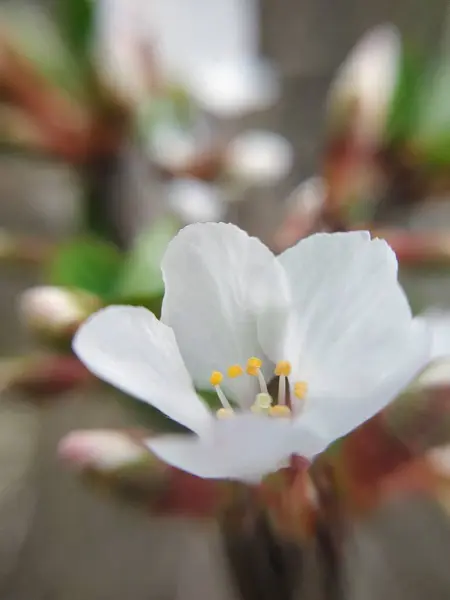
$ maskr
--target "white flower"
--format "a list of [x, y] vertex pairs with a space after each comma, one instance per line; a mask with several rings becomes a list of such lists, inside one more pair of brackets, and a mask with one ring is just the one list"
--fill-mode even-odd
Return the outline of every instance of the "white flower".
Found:
[[176, 179], [167, 184], [167, 200], [169, 208], [181, 219], [184, 224], [199, 222], [205, 222], [218, 221], [225, 216], [226, 208], [226, 203], [220, 189], [215, 185], [206, 183], [200, 180], [187, 178], [185, 179]]
[[224, 118], [236, 117], [251, 111], [265, 109], [277, 101], [280, 90], [279, 79], [275, 69], [259, 57], [259, 39], [257, 5], [253, 0], [166, 0], [159, 2], [150, 2], [146, 0], [99, 0], [97, 4], [97, 41], [99, 65], [104, 77], [125, 97], [134, 102], [144, 101], [149, 92], [149, 84], [155, 73], [159, 81], [180, 83], [209, 112]]
[[[165, 462], [201, 477], [256, 480], [277, 469], [294, 453], [309, 459], [383, 408], [426, 366], [430, 356], [430, 341], [425, 323], [413, 320], [407, 300], [397, 280], [397, 260], [384, 240], [371, 240], [367, 232], [317, 234], [303, 240], [276, 259], [261, 242], [232, 225], [207, 223], [187, 226], [171, 241], [161, 264], [166, 288], [161, 321], [142, 307], [112, 306], [97, 313], [81, 326], [74, 340], [74, 350], [82, 361], [99, 377], [150, 404], [196, 433], [150, 439], [147, 446]], [[203, 389], [214, 386], [224, 407], [214, 415], [198, 397], [194, 388]], [[279, 375], [279, 388], [276, 400], [267, 395], [266, 381], [275, 373]]]
[[242, 60], [222, 61], [211, 61], [191, 73], [186, 85], [193, 97], [203, 109], [219, 118], [226, 119], [238, 118], [248, 113], [268, 109], [277, 102], [280, 92], [279, 78], [275, 69], [271, 65], [253, 57]]
[[225, 168], [232, 177], [243, 182], [247, 182], [251, 185], [269, 185], [279, 181], [288, 174], [292, 167], [293, 161], [293, 148], [284, 137], [271, 132], [256, 130], [250, 130], [244, 132], [231, 141], [226, 150], [225, 161]]

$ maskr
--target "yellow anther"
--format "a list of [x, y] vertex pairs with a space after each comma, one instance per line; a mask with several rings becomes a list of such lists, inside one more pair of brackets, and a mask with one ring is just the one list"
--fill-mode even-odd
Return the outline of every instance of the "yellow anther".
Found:
[[242, 375], [243, 374], [243, 370], [241, 366], [237, 364], [233, 365], [228, 368], [227, 373], [228, 377], [232, 378], [236, 378]]
[[291, 411], [289, 407], [285, 405], [276, 405], [269, 408], [269, 416], [273, 417], [282, 418], [289, 418], [291, 415]]
[[248, 359], [247, 364], [248, 367], [259, 368], [262, 366], [262, 362], [261, 359], [254, 357], [252, 357]]
[[303, 382], [296, 382], [294, 385], [294, 395], [299, 399], [304, 399], [308, 390], [308, 385], [307, 383], [302, 381]]
[[274, 372], [276, 376], [290, 376], [292, 368], [291, 365], [292, 364], [288, 361], [279, 361], [276, 366]]
[[223, 375], [221, 372], [217, 371], [213, 371], [211, 375], [210, 380], [211, 385], [215, 387], [216, 386], [220, 385], [223, 379]]
[[254, 376], [257, 376], [262, 365], [262, 361], [258, 358], [254, 357], [252, 357], [248, 359], [246, 369], [247, 374]]
[[220, 408], [216, 413], [216, 417], [219, 419], [225, 419], [230, 418], [234, 416], [234, 412], [233, 409], [225, 408]]

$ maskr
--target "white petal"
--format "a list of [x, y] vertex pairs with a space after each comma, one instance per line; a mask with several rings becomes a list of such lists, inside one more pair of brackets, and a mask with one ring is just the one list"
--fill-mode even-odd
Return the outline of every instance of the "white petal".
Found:
[[115, 386], [127, 393], [151, 404], [171, 418], [196, 432], [201, 432], [208, 426], [211, 416], [207, 408], [198, 398], [179, 352], [173, 331], [161, 322], [149, 311], [143, 307], [121, 306], [111, 306], [96, 313], [81, 326], [74, 338], [73, 349], [82, 362], [98, 377]]
[[[311, 396], [358, 397], [369, 394], [398, 362], [410, 343], [412, 318], [408, 302], [397, 280], [397, 261], [390, 247], [382, 240], [371, 240], [365, 231], [339, 234], [319, 234], [311, 236], [280, 256], [280, 262], [285, 267], [291, 286], [293, 309], [286, 334], [284, 354], [275, 358], [292, 361], [292, 381], [302, 380], [307, 382]], [[260, 339], [266, 341], [267, 334]]]
[[450, 358], [450, 312], [441, 310], [434, 309], [426, 312], [418, 318], [423, 320], [427, 324], [431, 331], [432, 337], [432, 360], [446, 359]]
[[[256, 319], [270, 319], [272, 314], [283, 301], [285, 292], [284, 274], [271, 252], [259, 240], [251, 237], [234, 225], [221, 223], [188, 225], [170, 243], [162, 263], [166, 291], [162, 311], [162, 321], [173, 328], [184, 360], [198, 387], [209, 390], [210, 373], [215, 370], [223, 372], [231, 365], [238, 364], [245, 368], [246, 361], [252, 356], [264, 358], [257, 336]], [[252, 404], [257, 388], [256, 379], [245, 375], [237, 379], [224, 381], [224, 387], [243, 405]]]
[[368, 386], [365, 392], [358, 395], [348, 395], [328, 394], [308, 396], [304, 411], [296, 420], [301, 425], [315, 431], [322, 436], [328, 437], [328, 444], [349, 432], [376, 414], [397, 397], [406, 386], [420, 373], [429, 362], [431, 349], [431, 337], [429, 331], [422, 321], [415, 319], [410, 329], [409, 337], [405, 339], [403, 348], [392, 362], [389, 369], [385, 371], [380, 370], [378, 380], [372, 387]]
[[211, 437], [181, 436], [165, 436], [147, 441], [148, 448], [162, 460], [178, 468], [202, 478], [235, 479], [256, 482], [265, 475], [277, 470], [294, 451], [296, 441], [301, 436], [290, 419], [273, 419], [247, 414], [216, 422], [211, 431]]

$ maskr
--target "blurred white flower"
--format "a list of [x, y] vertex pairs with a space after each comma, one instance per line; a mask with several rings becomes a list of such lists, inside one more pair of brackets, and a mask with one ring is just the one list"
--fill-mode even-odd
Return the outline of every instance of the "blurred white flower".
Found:
[[450, 446], [448, 443], [447, 445], [435, 447], [430, 450], [426, 453], [426, 457], [429, 462], [435, 471], [440, 475], [444, 477], [450, 477]]
[[336, 110], [340, 114], [345, 111], [345, 107], [350, 107], [353, 123], [353, 133], [361, 142], [376, 143], [384, 133], [384, 128], [399, 75], [401, 52], [401, 40], [397, 30], [393, 25], [387, 24], [373, 28], [359, 41], [340, 68], [330, 89], [329, 98], [331, 111]]
[[105, 83], [119, 95], [126, 102], [136, 106], [146, 101], [151, 93], [151, 83], [154, 66], [151, 59], [152, 55], [152, 39], [148, 31], [143, 28], [141, 19], [143, 6], [140, 0], [96, 0], [96, 19], [95, 44], [94, 49], [99, 71]]
[[190, 73], [187, 85], [192, 95], [199, 105], [212, 114], [223, 119], [236, 118], [248, 113], [267, 109], [276, 103], [280, 93], [278, 77], [275, 69], [268, 64], [254, 57], [250, 59], [229, 61], [207, 62]]
[[172, 212], [178, 216], [185, 225], [198, 222], [210, 222], [219, 221], [225, 216], [226, 210], [226, 204], [220, 189], [216, 186], [194, 179], [176, 179], [167, 184], [167, 199], [168, 205]]
[[435, 309], [429, 309], [419, 317], [426, 322], [432, 333], [432, 353], [433, 359], [450, 359], [450, 311]]
[[327, 198], [327, 188], [325, 180], [315, 175], [300, 183], [289, 195], [285, 202], [285, 216], [280, 226], [274, 236], [274, 243], [277, 248], [284, 249], [293, 245], [300, 239], [305, 237], [316, 229]]
[[292, 167], [293, 161], [293, 149], [291, 145], [283, 136], [268, 131], [248, 130], [236, 137], [227, 147], [225, 157], [225, 169], [232, 178], [253, 185], [268, 185], [278, 182], [288, 175]]
[[38, 286], [25, 291], [19, 299], [19, 314], [24, 323], [33, 331], [62, 332], [78, 325], [88, 316], [100, 308], [101, 303], [97, 297], [84, 291], [73, 291], [62, 287]]
[[[309, 459], [383, 408], [423, 369], [430, 359], [430, 339], [425, 324], [412, 318], [410, 308], [397, 279], [397, 259], [387, 243], [362, 232], [312, 235], [276, 258], [266, 246], [231, 224], [205, 224], [187, 226], [171, 241], [162, 262], [165, 290], [161, 321], [143, 307], [111, 306], [94, 315], [78, 329], [73, 346], [81, 361], [97, 376], [152, 405], [197, 434], [168, 436], [148, 440], [148, 447], [165, 462], [201, 477], [256, 480], [280, 467], [295, 453]], [[197, 395], [196, 389], [214, 388], [223, 406], [215, 415]], [[274, 374], [280, 379], [277, 398], [270, 397], [266, 383]]]
[[430, 309], [418, 317], [426, 324], [431, 333], [432, 341], [432, 362], [415, 383], [418, 387], [435, 387], [439, 386], [450, 385], [450, 312], [437, 309]]
[[166, 0], [159, 2], [150, 2], [146, 0], [98, 0], [98, 42], [100, 62], [109, 79], [125, 93], [140, 100], [148, 91], [150, 63], [144, 61], [151, 56], [158, 80], [166, 83], [175, 82], [189, 90], [197, 101], [208, 111], [222, 117], [231, 117], [270, 106], [277, 98], [279, 90], [275, 70], [258, 58], [259, 18], [255, 0]]
[[213, 134], [206, 123], [199, 123], [192, 127], [184, 128], [175, 123], [161, 123], [155, 125], [152, 129], [147, 139], [147, 150], [154, 163], [161, 167], [170, 171], [187, 170], [192, 166], [192, 164], [202, 156], [207, 155], [212, 152]]
[[104, 472], [117, 470], [140, 462], [148, 456], [145, 448], [138, 443], [133, 441], [130, 437], [115, 431], [101, 430], [87, 431], [76, 431], [69, 434], [59, 443], [58, 453], [61, 458], [77, 468], [82, 469], [89, 467], [97, 469]]

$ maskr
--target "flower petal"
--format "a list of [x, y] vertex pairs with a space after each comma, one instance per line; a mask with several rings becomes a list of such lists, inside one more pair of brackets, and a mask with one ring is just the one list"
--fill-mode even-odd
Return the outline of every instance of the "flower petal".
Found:
[[394, 254], [386, 242], [378, 239], [372, 240], [367, 232], [312, 235], [278, 257], [287, 273], [291, 286], [293, 308], [284, 344], [284, 355], [275, 358], [291, 361], [293, 369], [292, 380], [307, 381], [310, 394], [314, 396], [330, 395], [336, 397], [357, 397], [369, 394], [398, 361], [410, 341], [412, 317], [407, 300], [397, 280], [397, 262]]
[[[252, 482], [257, 482], [265, 475], [277, 470], [294, 451], [296, 442], [300, 439], [300, 432], [289, 419], [273, 419], [247, 414], [225, 420], [217, 421], [211, 431], [211, 437], [200, 438], [193, 436], [164, 436], [146, 441], [148, 448], [162, 460], [182, 470], [203, 478], [234, 479]], [[310, 458], [315, 452], [316, 448], [324, 446], [310, 437]], [[308, 446], [304, 444], [305, 454]]]
[[[212, 371], [224, 371], [233, 364], [239, 364], [244, 368], [247, 359], [253, 356], [264, 358], [257, 336], [256, 320], [268, 320], [283, 301], [286, 288], [283, 271], [270, 251], [258, 239], [251, 237], [234, 225], [221, 223], [187, 225], [170, 243], [162, 263], [166, 291], [162, 311], [162, 321], [173, 328], [184, 360], [198, 387], [206, 389], [210, 387], [209, 379]], [[234, 380], [224, 381], [224, 387], [236, 400], [247, 406], [253, 402], [258, 387], [254, 377], [243, 376]], [[265, 364], [266, 372], [271, 374], [271, 365]]]
[[96, 313], [84, 323], [76, 333], [73, 343], [73, 349], [81, 361], [98, 377], [127, 393], [151, 404], [171, 418], [196, 432], [201, 432], [208, 426], [211, 418], [209, 411], [196, 394], [189, 376], [179, 352], [173, 331], [161, 322], [149, 311], [143, 307], [121, 306], [111, 306]]
[[326, 394], [308, 397], [304, 412], [298, 416], [296, 420], [298, 424], [317, 432], [322, 436], [328, 437], [328, 444], [349, 432], [376, 414], [396, 398], [405, 387], [420, 373], [429, 362], [431, 349], [431, 337], [430, 332], [422, 320], [414, 319], [410, 331], [409, 337], [404, 340], [404, 346], [388, 372], [380, 372], [378, 381], [373, 388], [368, 388], [365, 393], [355, 396], [344, 396]]

